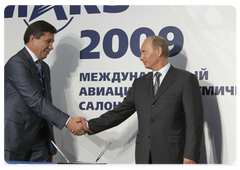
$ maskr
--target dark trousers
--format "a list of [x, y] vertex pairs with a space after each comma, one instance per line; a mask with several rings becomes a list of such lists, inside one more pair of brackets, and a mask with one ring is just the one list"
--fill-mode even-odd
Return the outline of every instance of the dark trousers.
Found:
[[[39, 139], [36, 139], [35, 143], [31, 149], [25, 154], [24, 155], [20, 155], [16, 153], [8, 151], [4, 151], [4, 155], [5, 161], [22, 161], [39, 162], [46, 162], [48, 157], [48, 151], [47, 140], [45, 136], [45, 134], [43, 137], [41, 131], [38, 138]], [[26, 144], [27, 146], [27, 143]]]
[[152, 163], [151, 150], [149, 154], [149, 159], [148, 164], [152, 164]]

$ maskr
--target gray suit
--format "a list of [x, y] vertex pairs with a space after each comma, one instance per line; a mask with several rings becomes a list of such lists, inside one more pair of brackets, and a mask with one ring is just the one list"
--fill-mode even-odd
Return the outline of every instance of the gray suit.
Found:
[[42, 62], [46, 94], [42, 96], [42, 89], [37, 72], [36, 66], [26, 48], [24, 48], [6, 62], [5, 69], [4, 87], [5, 92], [4, 97], [5, 102], [4, 125], [5, 136], [4, 140], [5, 160], [21, 161], [25, 161], [31, 149], [40, 139], [44, 139], [49, 145], [47, 153], [51, 155], [56, 154], [55, 148], [49, 143], [50, 139], [54, 140], [53, 133], [53, 128], [52, 124], [56, 126], [58, 129], [62, 129], [69, 117], [69, 116], [52, 105], [52, 101], [50, 81], [50, 71], [48, 65], [44, 62]]
[[137, 110], [138, 122], [138, 132], [136, 142], [136, 154], [135, 152], [136, 163], [148, 163], [149, 159], [149, 155], [151, 152], [152, 163], [158, 164], [163, 163], [171, 164], [174, 163], [183, 163], [183, 158], [187, 158], [196, 161], [198, 160], [203, 127], [203, 116], [202, 99], [197, 78], [192, 73], [175, 68], [171, 66], [160, 87], [155, 97], [153, 97], [153, 76], [151, 72], [135, 80], [130, 91], [125, 99], [117, 108], [102, 115], [98, 118], [92, 119], [88, 122], [90, 128], [94, 134], [118, 125], [128, 118]]

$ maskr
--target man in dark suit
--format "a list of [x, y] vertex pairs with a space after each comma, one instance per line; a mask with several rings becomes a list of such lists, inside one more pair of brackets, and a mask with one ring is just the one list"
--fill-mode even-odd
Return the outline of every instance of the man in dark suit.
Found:
[[73, 128], [79, 133], [90, 130], [86, 128], [84, 131], [82, 124], [77, 124], [81, 117], [71, 117], [52, 105], [52, 101], [50, 81], [50, 73], [49, 66], [43, 61], [53, 48], [54, 36], [58, 31], [50, 24], [44, 21], [37, 21], [29, 26], [25, 32], [24, 39], [25, 47], [12, 57], [8, 61], [5, 66], [4, 91], [5, 106], [4, 123], [4, 156], [6, 161], [35, 161], [39, 162], [46, 161], [52, 161], [52, 155], [56, 154], [56, 150], [51, 143], [52, 139], [54, 142], [53, 129], [53, 125], [61, 130], [65, 126], [68, 128]]
[[[141, 55], [140, 59], [144, 64], [146, 68], [153, 70], [153, 71], [135, 80], [127, 96], [121, 104], [116, 108], [102, 115], [98, 118], [92, 119], [88, 121], [89, 128], [93, 131], [92, 135], [118, 125], [127, 119], [137, 110], [138, 122], [138, 132], [136, 142], [136, 149], [135, 158], [137, 164], [145, 164], [149, 163], [158, 164], [175, 164], [173, 163], [195, 164], [198, 160], [203, 127], [203, 114], [202, 99], [197, 78], [189, 72], [174, 68], [168, 61], [169, 51], [167, 43], [162, 37], [157, 36], [153, 36], [146, 39], [142, 45], [141, 50]], [[155, 77], [155, 73], [159, 74]]]

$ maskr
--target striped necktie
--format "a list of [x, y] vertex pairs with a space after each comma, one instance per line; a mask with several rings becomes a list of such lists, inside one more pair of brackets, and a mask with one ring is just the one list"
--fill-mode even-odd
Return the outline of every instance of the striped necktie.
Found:
[[154, 96], [155, 96], [157, 92], [160, 85], [160, 79], [161, 73], [157, 72], [156, 72], [154, 76], [155, 78], [154, 90], [153, 93], [154, 91]]
[[43, 75], [41, 62], [42, 61], [39, 60], [35, 61], [35, 62], [37, 69], [37, 71], [39, 78], [40, 83], [42, 87], [42, 93], [45, 94], [44, 80], [44, 76]]

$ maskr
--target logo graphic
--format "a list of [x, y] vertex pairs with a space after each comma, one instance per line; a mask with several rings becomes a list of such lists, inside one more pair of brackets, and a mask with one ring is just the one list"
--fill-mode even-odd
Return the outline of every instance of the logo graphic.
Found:
[[[28, 26], [33, 22], [40, 19], [44, 20], [48, 20], [50, 18], [49, 15], [54, 15], [55, 13], [55, 22], [51, 21], [50, 23], [54, 25], [57, 29], [59, 33], [61, 31], [65, 28], [71, 23], [74, 18], [74, 16], [80, 15], [81, 13], [81, 5], [72, 5], [68, 6], [56, 5], [53, 6], [49, 5], [38, 5], [32, 6], [22, 5], [18, 5], [17, 7], [14, 5], [10, 5], [5, 8], [4, 14], [4, 18], [11, 18], [16, 17], [13, 15], [17, 15], [18, 18], [23, 18], [23, 20], [26, 24]], [[128, 9], [129, 5], [117, 5], [113, 6], [105, 5], [103, 7], [103, 12], [106, 13], [119, 13], [124, 11]], [[85, 11], [86, 9], [87, 14], [99, 14], [101, 13], [99, 7], [95, 5], [84, 5]]]

